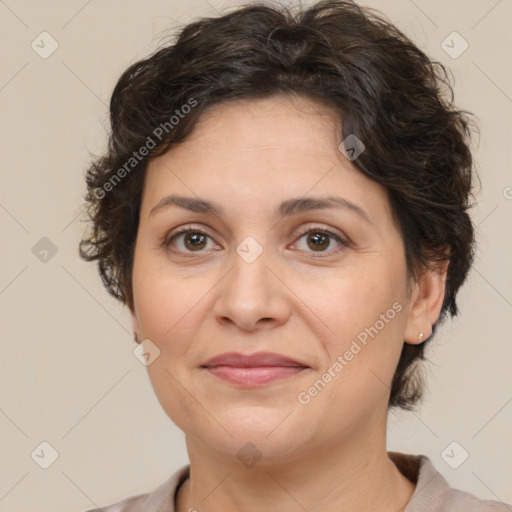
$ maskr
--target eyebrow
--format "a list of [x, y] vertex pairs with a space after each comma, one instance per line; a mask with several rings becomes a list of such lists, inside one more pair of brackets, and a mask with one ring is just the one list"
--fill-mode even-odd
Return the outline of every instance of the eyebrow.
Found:
[[[335, 196], [326, 196], [328, 197], [310, 198], [299, 198], [286, 200], [280, 204], [276, 212], [277, 216], [282, 218], [309, 211], [314, 210], [337, 208], [344, 208], [356, 214], [366, 222], [371, 224], [368, 214], [359, 206], [346, 199]], [[199, 198], [174, 195], [170, 195], [161, 199], [150, 211], [149, 217], [160, 211], [174, 206], [191, 211], [195, 213], [209, 213], [222, 218], [224, 212], [224, 208], [218, 204]]]

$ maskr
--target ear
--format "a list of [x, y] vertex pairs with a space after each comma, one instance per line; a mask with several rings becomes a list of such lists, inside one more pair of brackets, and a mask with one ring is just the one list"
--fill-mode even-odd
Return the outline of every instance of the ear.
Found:
[[441, 310], [444, 298], [447, 272], [449, 262], [448, 260], [438, 265], [436, 269], [429, 270], [425, 270], [419, 279], [413, 286], [404, 336], [404, 342], [411, 344], [419, 344], [427, 340], [432, 335], [432, 326], [438, 318]]

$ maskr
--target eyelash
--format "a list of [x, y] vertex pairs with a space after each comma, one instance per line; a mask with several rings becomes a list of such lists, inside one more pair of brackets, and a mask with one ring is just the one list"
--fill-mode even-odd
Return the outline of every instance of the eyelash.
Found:
[[[296, 239], [297, 241], [309, 233], [317, 233], [329, 236], [340, 244], [337, 248], [327, 251], [320, 252], [310, 251], [306, 251], [311, 253], [320, 258], [330, 256], [339, 252], [350, 245], [350, 242], [339, 235], [329, 230], [319, 226], [313, 226], [299, 232]], [[195, 252], [199, 253], [204, 251], [184, 251], [173, 249], [171, 247], [172, 242], [182, 235], [191, 233], [200, 234], [212, 239], [210, 235], [203, 230], [195, 228], [192, 226], [187, 226], [179, 231], [166, 236], [162, 244], [163, 248], [176, 252], [193, 256]], [[292, 244], [295, 245], [296, 241]]]

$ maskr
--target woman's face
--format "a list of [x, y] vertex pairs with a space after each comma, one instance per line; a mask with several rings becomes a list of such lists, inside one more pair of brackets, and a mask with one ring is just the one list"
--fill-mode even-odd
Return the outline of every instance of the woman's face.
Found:
[[[150, 163], [145, 182], [133, 268], [134, 326], [139, 340], [149, 339], [161, 352], [147, 368], [154, 390], [166, 413], [185, 433], [189, 442], [197, 442], [229, 457], [251, 449], [266, 460], [292, 458], [332, 442], [368, 440], [368, 432], [384, 431], [390, 385], [405, 338], [414, 343], [418, 334], [412, 312], [416, 287], [409, 289], [403, 241], [393, 220], [386, 190], [360, 173], [339, 149], [335, 121], [324, 107], [305, 99], [276, 98], [220, 105], [203, 116], [191, 138]], [[251, 361], [256, 367], [243, 369], [240, 361], [229, 357], [214, 368], [207, 361], [226, 352], [247, 355], [268, 352], [294, 361]]]

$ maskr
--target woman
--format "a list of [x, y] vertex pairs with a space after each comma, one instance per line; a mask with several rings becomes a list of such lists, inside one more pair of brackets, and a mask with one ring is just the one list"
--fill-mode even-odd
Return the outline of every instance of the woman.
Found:
[[126, 499], [102, 510], [112, 512], [151, 511], [286, 510], [415, 511], [510, 510], [504, 503], [485, 501], [451, 488], [427, 458], [385, 451], [388, 408], [411, 409], [421, 396], [422, 384], [417, 365], [444, 316], [457, 314], [456, 294], [465, 280], [473, 258], [473, 227], [467, 212], [470, 205], [472, 174], [468, 116], [440, 93], [443, 85], [451, 92], [443, 66], [431, 62], [412, 42], [383, 18], [348, 1], [325, 1], [292, 14], [281, 7], [254, 5], [185, 26], [177, 41], [127, 69], [120, 79], [111, 99], [111, 134], [108, 152], [92, 164], [87, 179], [92, 231], [80, 245], [83, 258], [98, 261], [101, 276], [109, 292], [130, 308], [135, 338], [155, 392], [165, 412], [185, 434], [190, 463], [152, 492]]

